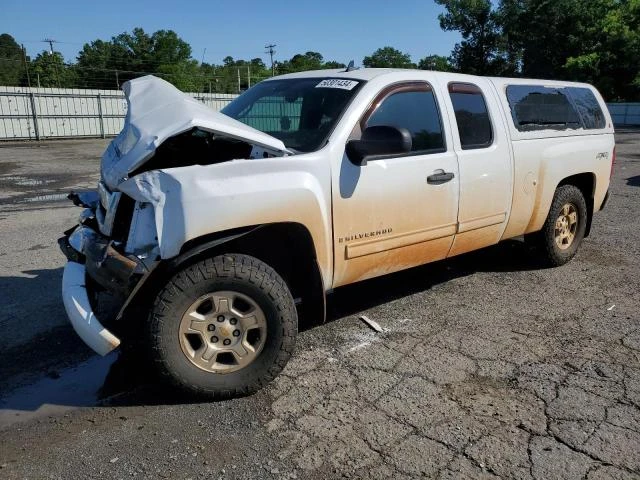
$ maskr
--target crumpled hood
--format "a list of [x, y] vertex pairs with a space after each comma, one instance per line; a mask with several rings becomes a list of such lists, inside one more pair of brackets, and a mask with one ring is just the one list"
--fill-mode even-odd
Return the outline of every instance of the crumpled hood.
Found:
[[101, 170], [102, 178], [109, 188], [113, 189], [127, 178], [129, 173], [139, 167], [152, 157], [154, 152], [166, 139], [196, 127], [208, 131], [244, 141], [267, 149], [278, 155], [289, 153], [282, 141], [215, 111], [184, 93], [162, 79], [149, 75], [126, 82], [122, 87], [125, 94], [128, 107], [123, 130], [109, 145], [102, 158]]

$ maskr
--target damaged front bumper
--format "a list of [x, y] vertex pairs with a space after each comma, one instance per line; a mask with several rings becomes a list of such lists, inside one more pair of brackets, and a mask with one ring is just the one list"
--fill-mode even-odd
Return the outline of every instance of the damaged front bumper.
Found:
[[69, 231], [65, 232], [65, 236], [58, 240], [62, 252], [71, 261], [84, 264], [88, 275], [100, 286], [109, 291], [127, 296], [133, 289], [140, 275], [145, 272], [143, 264], [137, 259], [123, 255], [114, 248], [112, 240], [95, 231], [91, 227], [81, 224]]
[[120, 340], [101, 324], [93, 311], [89, 296], [92, 293], [88, 287], [88, 277], [99, 287], [127, 298], [146, 271], [141, 261], [118, 251], [118, 247], [111, 239], [97, 232], [94, 225], [95, 221], [91, 214], [92, 204], [86, 209], [80, 216], [80, 224], [66, 232], [64, 236], [58, 240], [61, 250], [68, 260], [63, 273], [62, 293], [64, 306], [70, 321], [76, 332], [88, 346], [101, 355], [105, 355], [119, 346]]
[[115, 336], [100, 323], [92, 310], [86, 289], [86, 271], [84, 265], [70, 260], [65, 266], [63, 275], [62, 292], [64, 306], [70, 321], [75, 331], [85, 343], [97, 353], [104, 356], [120, 345], [120, 339]]

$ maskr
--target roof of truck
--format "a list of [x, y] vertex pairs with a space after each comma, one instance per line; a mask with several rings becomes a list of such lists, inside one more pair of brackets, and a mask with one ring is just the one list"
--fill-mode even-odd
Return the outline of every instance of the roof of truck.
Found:
[[[341, 78], [365, 81], [369, 81], [377, 77], [398, 73], [406, 73], [413, 77], [418, 76], [423, 73], [432, 77], [435, 75], [450, 79], [453, 77], [460, 79], [468, 78], [470, 82], [473, 78], [477, 78], [480, 76], [448, 72], [411, 69], [381, 68], [362, 68], [356, 69], [346, 72], [344, 68], [338, 69], [313, 70], [286, 74], [273, 77], [267, 80], [289, 79], [300, 78], [337, 77]], [[588, 86], [587, 84], [560, 80], [551, 80], [524, 78], [490, 77], [480, 77], [489, 79], [498, 84], [512, 83], [519, 84], [535, 83], [535, 84], [558, 85]]]
[[368, 81], [378, 76], [396, 72], [406, 71], [402, 69], [378, 68], [367, 68], [357, 69], [346, 72], [344, 68], [338, 69], [313, 70], [293, 73], [276, 76], [277, 79], [300, 78], [329, 77], [337, 77], [358, 80], [363, 80]]

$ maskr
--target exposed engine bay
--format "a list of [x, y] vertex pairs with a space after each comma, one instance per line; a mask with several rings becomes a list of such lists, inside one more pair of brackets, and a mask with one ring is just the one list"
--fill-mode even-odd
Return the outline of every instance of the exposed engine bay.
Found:
[[216, 164], [237, 159], [264, 158], [274, 156], [263, 149], [246, 142], [195, 128], [170, 138], [159, 146], [151, 159], [129, 175], [133, 176], [151, 170], [199, 165], [203, 166]]
[[216, 111], [183, 93], [167, 82], [148, 75], [128, 82], [123, 87], [128, 107], [123, 130], [109, 145], [103, 156], [101, 166], [101, 179], [111, 192], [117, 190], [120, 184], [138, 174], [154, 170], [197, 165], [205, 166], [237, 159], [263, 158], [267, 156], [284, 156], [292, 153], [281, 140]]

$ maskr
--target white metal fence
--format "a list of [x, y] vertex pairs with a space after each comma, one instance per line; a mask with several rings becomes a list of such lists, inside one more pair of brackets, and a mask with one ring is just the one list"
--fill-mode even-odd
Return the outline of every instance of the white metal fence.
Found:
[[[123, 92], [116, 90], [68, 89], [13, 87], [0, 87], [0, 140], [38, 140], [52, 138], [105, 137], [117, 135], [121, 129], [126, 112], [126, 105]], [[610, 103], [608, 106], [616, 126], [640, 126], [640, 103]], [[191, 93], [190, 95], [216, 110], [220, 110], [238, 95], [231, 94]]]
[[607, 104], [615, 126], [640, 126], [640, 103], [611, 103]]
[[[0, 140], [22, 140], [26, 139], [37, 140], [52, 138], [105, 137], [117, 135], [121, 131], [126, 111], [126, 102], [122, 91], [113, 90], [64, 89], [50, 88], [0, 87]], [[231, 94], [189, 93], [190, 95], [216, 110], [220, 110], [238, 95]]]

